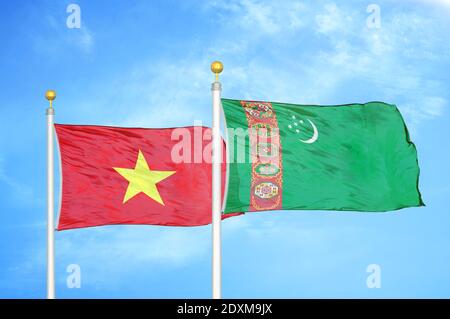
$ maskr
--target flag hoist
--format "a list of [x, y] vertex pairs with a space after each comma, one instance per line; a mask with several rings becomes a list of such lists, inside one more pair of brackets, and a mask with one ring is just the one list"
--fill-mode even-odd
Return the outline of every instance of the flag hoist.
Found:
[[48, 219], [47, 226], [47, 299], [55, 299], [55, 283], [54, 260], [54, 229], [55, 231], [54, 222], [54, 114], [55, 114], [52, 103], [56, 97], [56, 92], [53, 90], [48, 90], [45, 94], [46, 99], [49, 101], [49, 106], [46, 111], [47, 121], [47, 215]]
[[219, 75], [223, 69], [223, 64], [218, 61], [214, 61], [211, 65], [211, 70], [215, 75], [215, 80], [212, 84], [213, 120], [212, 138], [213, 142], [212, 146], [212, 245], [213, 249], [212, 254], [212, 295], [213, 299], [221, 299], [221, 216], [222, 212], [221, 193], [221, 172], [222, 150], [220, 130], [221, 100], [221, 84], [219, 81]]

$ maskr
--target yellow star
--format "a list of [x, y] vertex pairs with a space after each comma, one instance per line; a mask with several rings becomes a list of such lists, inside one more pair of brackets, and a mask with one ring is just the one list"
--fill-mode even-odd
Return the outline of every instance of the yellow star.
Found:
[[114, 167], [115, 172], [116, 171], [129, 182], [123, 201], [125, 203], [136, 195], [142, 192], [160, 204], [164, 206], [164, 203], [160, 195], [156, 185], [159, 182], [174, 174], [177, 171], [152, 171], [149, 167], [144, 157], [143, 153], [139, 150], [138, 158], [134, 169], [122, 168], [118, 168]]

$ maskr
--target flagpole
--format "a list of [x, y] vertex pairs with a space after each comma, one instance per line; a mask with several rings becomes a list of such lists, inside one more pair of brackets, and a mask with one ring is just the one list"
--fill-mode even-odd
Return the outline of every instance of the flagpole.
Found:
[[216, 61], [211, 64], [211, 69], [215, 76], [215, 82], [212, 83], [212, 95], [213, 107], [212, 138], [213, 142], [212, 147], [212, 245], [213, 249], [212, 254], [212, 299], [221, 299], [221, 213], [221, 175], [222, 147], [220, 129], [221, 99], [221, 84], [219, 81], [219, 75], [223, 69], [222, 62]]
[[46, 99], [49, 101], [49, 106], [46, 111], [47, 123], [47, 215], [48, 219], [47, 224], [47, 299], [55, 299], [55, 283], [54, 260], [54, 135], [54, 115], [55, 113], [52, 104], [53, 101], [56, 97], [56, 92], [53, 90], [48, 90], [45, 94]]

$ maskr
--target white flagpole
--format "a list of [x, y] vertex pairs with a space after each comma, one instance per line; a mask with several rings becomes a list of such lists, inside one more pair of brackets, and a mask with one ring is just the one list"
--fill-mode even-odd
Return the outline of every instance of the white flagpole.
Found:
[[48, 90], [45, 95], [46, 98], [49, 102], [49, 106], [46, 111], [47, 121], [47, 215], [48, 219], [47, 224], [47, 299], [55, 299], [55, 283], [54, 260], [54, 135], [54, 110], [52, 106], [52, 102], [56, 97], [56, 92], [52, 90]]
[[216, 61], [211, 64], [211, 71], [215, 74], [215, 80], [212, 84], [213, 118], [212, 138], [213, 142], [212, 147], [212, 245], [213, 249], [212, 254], [212, 299], [221, 299], [221, 217], [222, 213], [221, 188], [221, 173], [222, 151], [222, 144], [220, 132], [221, 98], [221, 84], [219, 81], [219, 75], [223, 69], [222, 62]]

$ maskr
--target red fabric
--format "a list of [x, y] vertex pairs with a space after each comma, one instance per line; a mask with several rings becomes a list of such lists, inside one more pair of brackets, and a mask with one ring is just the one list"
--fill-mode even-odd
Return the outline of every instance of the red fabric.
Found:
[[[199, 163], [175, 163], [171, 158], [172, 146], [180, 142], [178, 138], [172, 141], [171, 136], [173, 129], [153, 129], [66, 125], [55, 124], [61, 157], [62, 171], [62, 196], [58, 230], [114, 224], [138, 224], [180, 226], [197, 226], [211, 223], [212, 173], [212, 165], [203, 160]], [[112, 167], [135, 168], [139, 150], [141, 150], [151, 170], [160, 171], [176, 171], [176, 173], [157, 183], [157, 188], [165, 205], [160, 204], [142, 192], [123, 203], [129, 182]], [[187, 127], [191, 134], [192, 143], [195, 131], [210, 134], [210, 129], [203, 127]], [[197, 155], [210, 144], [210, 140], [202, 139], [202, 149], [195, 148]], [[223, 163], [222, 168], [222, 198], [224, 193], [226, 167]], [[225, 159], [225, 143], [223, 143], [223, 155]], [[192, 158], [195, 150], [191, 150]]]

